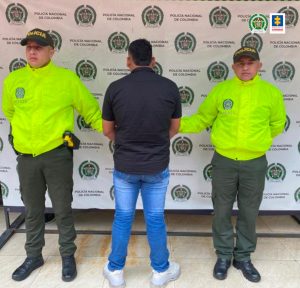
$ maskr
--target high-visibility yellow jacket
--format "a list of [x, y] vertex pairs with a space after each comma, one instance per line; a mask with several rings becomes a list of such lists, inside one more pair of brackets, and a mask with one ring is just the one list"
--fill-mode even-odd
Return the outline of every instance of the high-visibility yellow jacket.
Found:
[[36, 156], [51, 150], [64, 143], [62, 138], [64, 131], [74, 131], [74, 108], [82, 115], [86, 123], [91, 125], [95, 130], [102, 131], [102, 117], [98, 102], [73, 72], [64, 68], [56, 66], [51, 62], [44, 67], [36, 69], [32, 68], [28, 65], [9, 74], [4, 81], [2, 99], [2, 107], [4, 114], [11, 124], [12, 128], [12, 134], [14, 138], [14, 147], [18, 152], [26, 154], [32, 154]]
[[181, 119], [180, 133], [196, 133], [208, 127], [212, 126], [211, 135], [211, 141], [218, 153], [228, 158], [238, 160], [250, 160], [262, 156], [268, 150], [272, 143], [272, 139], [283, 131], [286, 120], [286, 116], [282, 93], [273, 85], [263, 80], [256, 74], [253, 80], [247, 81], [241, 81], [236, 77], [225, 81], [215, 86], [200, 106], [196, 114]]

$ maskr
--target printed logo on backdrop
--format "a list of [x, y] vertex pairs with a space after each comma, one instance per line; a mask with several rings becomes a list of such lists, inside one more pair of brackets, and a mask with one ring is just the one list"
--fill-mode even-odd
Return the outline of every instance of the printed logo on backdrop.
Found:
[[181, 101], [182, 106], [187, 107], [191, 106], [193, 102], [194, 98], [194, 94], [193, 90], [189, 87], [185, 86], [182, 86], [178, 88], [180, 93]]
[[81, 178], [85, 180], [94, 180], [98, 177], [99, 171], [99, 166], [93, 161], [85, 161], [81, 163], [79, 167], [79, 173]]
[[15, 94], [16, 98], [19, 99], [20, 99], [24, 98], [25, 94], [25, 89], [22, 87], [18, 87], [17, 89], [16, 87]]
[[6, 15], [7, 21], [11, 24], [17, 25], [21, 25], [25, 24], [27, 19], [28, 13], [26, 9], [22, 4], [18, 3], [13, 3], [8, 5], [6, 11]]
[[285, 124], [284, 131], [287, 132], [290, 126], [291, 121], [289, 117], [288, 116], [287, 114], [286, 116], [286, 120]]
[[298, 11], [294, 8], [290, 6], [287, 6], [282, 8], [277, 12], [280, 13], [285, 13], [285, 22], [286, 28], [288, 28], [295, 27], [297, 24], [299, 16]]
[[155, 64], [153, 68], [154, 72], [159, 75], [162, 75], [163, 73], [163, 69], [160, 63], [156, 62], [155, 63]]
[[108, 39], [108, 45], [111, 52], [118, 53], [124, 53], [128, 50], [129, 42], [130, 42], [128, 37], [125, 33], [121, 32], [115, 32], [111, 34]]
[[263, 45], [263, 41], [260, 35], [259, 35], [255, 33], [248, 33], [242, 38], [241, 43], [241, 47], [251, 47], [257, 49], [259, 53], [262, 49]]
[[2, 138], [0, 136], [0, 152], [4, 151], [3, 150], [3, 146], [4, 147]]
[[97, 72], [97, 68], [95, 64], [92, 61], [88, 60], [81, 60], [76, 66], [76, 72], [78, 76], [79, 76], [81, 80], [86, 81], [94, 80], [96, 78]]
[[2, 194], [2, 198], [7, 198], [9, 194], [9, 190], [8, 186], [4, 183], [0, 181], [1, 190]]
[[113, 201], [115, 197], [114, 192], [114, 184], [110, 189], [109, 193], [110, 195], [111, 200]]
[[298, 151], [300, 154], [300, 142], [299, 140], [298, 147]]
[[95, 24], [96, 18], [96, 13], [94, 9], [94, 8], [89, 5], [80, 5], [75, 11], [74, 15], [77, 25], [87, 27], [92, 26]]
[[56, 51], [59, 51], [61, 49], [62, 43], [62, 39], [61, 35], [57, 32], [53, 30], [48, 30], [47, 32], [49, 33], [54, 43], [54, 47]]
[[262, 14], [255, 14], [251, 16], [249, 20], [249, 27], [251, 32], [254, 33], [264, 33], [267, 31], [268, 25], [268, 20], [266, 16]]
[[186, 156], [190, 155], [191, 152], [193, 147], [192, 141], [189, 138], [185, 137], [178, 137], [173, 141], [172, 146], [173, 153], [177, 156]]
[[282, 182], [284, 179], [286, 175], [286, 170], [284, 166], [282, 164], [278, 163], [271, 163], [267, 168], [266, 177], [268, 181], [273, 182]]
[[145, 27], [153, 28], [160, 27], [163, 21], [164, 15], [162, 10], [157, 6], [149, 6], [145, 8], [142, 13], [142, 20]]
[[207, 75], [210, 82], [220, 82], [226, 80], [228, 76], [229, 71], [228, 67], [224, 62], [220, 61], [216, 61], [212, 63], [211, 63], [208, 68], [207, 71]]
[[231, 110], [233, 106], [234, 102], [230, 99], [227, 99], [223, 101], [223, 106], [224, 110]]
[[109, 141], [109, 149], [112, 154], [114, 154], [115, 148], [115, 143], [113, 141]]
[[176, 38], [175, 39], [175, 47], [177, 52], [179, 53], [188, 54], [194, 52], [196, 45], [196, 39], [192, 34], [187, 32], [188, 33], [183, 32], [183, 33], [178, 34]]
[[270, 20], [270, 34], [285, 34], [285, 14], [283, 13], [270, 13], [269, 22]]
[[212, 180], [212, 164], [209, 164], [204, 168], [203, 173], [204, 179], [209, 182], [213, 181]]
[[293, 64], [289, 62], [285, 61], [280, 61], [282, 62], [278, 62], [273, 68], [272, 72], [274, 80], [280, 82], [291, 82], [295, 74], [295, 68]]
[[300, 187], [295, 191], [294, 196], [294, 198], [296, 202], [300, 204]]
[[173, 200], [175, 201], [182, 202], [189, 200], [191, 196], [191, 190], [185, 185], [176, 185], [171, 191], [171, 195]]
[[78, 128], [82, 131], [91, 131], [93, 130], [90, 125], [85, 122], [84, 118], [80, 115], [78, 115], [77, 119], [76, 123], [77, 121]]
[[209, 15], [209, 19], [210, 23], [213, 28], [227, 28], [229, 25], [231, 18], [231, 14], [229, 10], [225, 7], [221, 6], [217, 7], [214, 7], [216, 8], [212, 9]]
[[9, 71], [11, 72], [21, 68], [25, 67], [27, 64], [26, 60], [25, 60], [21, 58], [16, 58], [12, 60], [9, 66]]

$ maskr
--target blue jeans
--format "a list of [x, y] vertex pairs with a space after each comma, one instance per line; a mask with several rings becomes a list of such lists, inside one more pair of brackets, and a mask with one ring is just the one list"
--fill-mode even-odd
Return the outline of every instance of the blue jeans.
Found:
[[165, 199], [167, 188], [169, 181], [169, 171], [168, 168], [158, 174], [146, 175], [128, 174], [115, 170], [113, 175], [115, 199], [115, 214], [112, 229], [112, 245], [111, 252], [109, 256], [109, 263], [108, 267], [111, 271], [124, 269], [127, 253], [127, 248], [130, 236], [132, 224], [135, 214], [135, 209], [139, 191], [141, 191], [142, 201], [147, 233], [148, 242], [150, 247], [150, 258], [152, 268], [158, 272], [162, 272], [168, 269], [169, 265], [169, 252], [167, 248], [167, 238], [164, 214]]

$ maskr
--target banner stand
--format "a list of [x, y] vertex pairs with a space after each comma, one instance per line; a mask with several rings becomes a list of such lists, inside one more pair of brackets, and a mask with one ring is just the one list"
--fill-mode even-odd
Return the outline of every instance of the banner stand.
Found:
[[[4, 213], [6, 224], [6, 229], [0, 237], [0, 250], [15, 233], [26, 233], [26, 229], [19, 227], [24, 223], [25, 219], [24, 211], [24, 207], [8, 207], [4, 206]], [[278, 215], [291, 215], [300, 225], [300, 211], [271, 211], [260, 211], [259, 214], [260, 215], [270, 216], [275, 214]], [[202, 237], [211, 237], [213, 233], [209, 232], [191, 232], [175, 231], [177, 232], [168, 231], [167, 234], [169, 236], [179, 236]], [[300, 238], [300, 233], [257, 233], [257, 237], [272, 238]], [[165, 213], [170, 214], [179, 213], [184, 214], [209, 215], [213, 214], [213, 210], [166, 210]], [[111, 230], [76, 230], [77, 234], [109, 235], [111, 234]], [[10, 222], [9, 212], [19, 212], [21, 213], [11, 224]], [[45, 229], [45, 234], [58, 234], [58, 230], [54, 229]], [[132, 231], [130, 235], [146, 235], [146, 231]], [[45, 208], [45, 212], [53, 213], [53, 209], [49, 208]], [[85, 210], [87, 209], [75, 209], [72, 211], [78, 211]], [[101, 213], [100, 209], [88, 209], [93, 211], [97, 210]], [[236, 210], [233, 210], [233, 215], [237, 215]], [[111, 209], [102, 209], [102, 211], [113, 210]]]
[[19, 215], [13, 222], [14, 223], [10, 223], [9, 212], [14, 212], [12, 208], [12, 211], [11, 208], [7, 207], [3, 207], [4, 209], [4, 213], [6, 225], [6, 230], [4, 231], [0, 237], [0, 250], [5, 245], [8, 240], [12, 237], [14, 233], [18, 232], [19, 227], [24, 223], [25, 219], [25, 217], [24, 212]]
[[[261, 210], [288, 211], [289, 216], [299, 213], [300, 207], [300, 133], [300, 89], [300, 60], [298, 56], [300, 47], [299, 25], [300, 1], [290, 1], [288, 6], [282, 1], [253, 1], [239, 1], [243, 5], [237, 5], [237, 1], [208, 1], [129, 0], [125, 1], [89, 0], [87, 6], [80, 0], [67, 1], [63, 0], [43, 1], [42, 5], [36, 5], [36, 1], [24, 0], [20, 1], [2, 0], [0, 6], [0, 54], [5, 56], [0, 59], [0, 92], [3, 81], [9, 73], [26, 65], [24, 49], [19, 42], [31, 28], [39, 27], [48, 31], [55, 42], [54, 63], [75, 73], [94, 96], [101, 108], [107, 87], [113, 82], [129, 73], [126, 63], [129, 43], [133, 40], [141, 37], [149, 40], [153, 47], [153, 54], [157, 61], [154, 71], [158, 74], [168, 78], [175, 82], [179, 90], [184, 115], [194, 114], [213, 87], [223, 81], [232, 78], [234, 74], [231, 68], [233, 52], [242, 46], [255, 47], [259, 52], [263, 65], [259, 72], [261, 78], [277, 86], [283, 93], [287, 114], [284, 132], [275, 139], [267, 154], [268, 164], [265, 189]], [[212, 209], [211, 194], [212, 167], [211, 161], [214, 151], [210, 138], [212, 129], [208, 128], [200, 134], [178, 134], [171, 139], [170, 152], [170, 181], [166, 197], [166, 209], [194, 211]], [[74, 153], [74, 170], [73, 209], [114, 209], [113, 162], [114, 144], [103, 135], [91, 129], [82, 116], [75, 114], [74, 132], [81, 141], [80, 149]], [[16, 156], [8, 142], [9, 122], [0, 110], [0, 184], [3, 196], [3, 202], [6, 207], [22, 207], [16, 164]], [[278, 34], [261, 24], [263, 19], [265, 25], [270, 14], [286, 14], [285, 22], [285, 34]], [[16, 105], [23, 105], [30, 96], [26, 93], [15, 97]], [[257, 27], [263, 26], [265, 33], [253, 33], [253, 26], [257, 21]], [[46, 206], [51, 207], [51, 200], [46, 193]], [[43, 97], [51, 96], [50, 91], [43, 91]], [[140, 198], [137, 203], [138, 208], [142, 207]]]
[[298, 223], [299, 225], [300, 223], [300, 215], [292, 215], [292, 216]]

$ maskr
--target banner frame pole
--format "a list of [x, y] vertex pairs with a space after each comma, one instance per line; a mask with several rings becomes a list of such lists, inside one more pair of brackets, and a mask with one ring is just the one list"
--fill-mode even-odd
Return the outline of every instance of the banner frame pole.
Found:
[[[15, 233], [26, 233], [26, 229], [18, 228], [25, 222], [24, 207], [10, 207], [4, 206], [4, 212], [6, 224], [6, 229], [0, 237], [0, 250]], [[263, 216], [280, 215], [289, 215], [296, 220], [299, 225], [300, 223], [300, 211], [270, 211], [262, 210], [264, 211], [259, 211], [259, 215]], [[195, 232], [173, 231], [167, 231], [167, 236], [178, 236], [201, 237], [211, 237], [213, 233], [209, 232]], [[274, 238], [300, 238], [300, 233], [264, 233], [258, 232], [257, 237]], [[165, 210], [165, 214], [173, 214], [177, 213], [199, 215], [212, 215], [214, 210], [209, 209], [207, 210]], [[77, 235], [78, 234], [107, 235], [111, 235], [111, 230], [76, 230]], [[10, 222], [9, 212], [20, 212], [20, 214], [11, 224]], [[73, 209], [73, 211], [81, 211], [85, 210], [94, 211], [99, 210], [104, 211], [113, 210], [115, 209]], [[130, 235], [146, 235], [146, 231], [132, 231]], [[45, 232], [47, 234], [58, 234], [58, 230], [54, 229], [46, 229]], [[53, 212], [53, 208], [46, 208], [45, 212]], [[238, 210], [233, 210], [232, 215], [236, 215]], [[138, 211], [142, 211], [142, 209], [137, 209]]]
[[15, 233], [18, 233], [19, 227], [23, 224], [25, 220], [25, 216], [24, 213], [21, 213], [11, 224], [10, 221], [9, 212], [11, 212], [11, 209], [8, 207], [3, 206], [4, 210], [3, 210], [5, 218], [6, 225], [6, 229], [0, 236], [0, 249], [4, 248], [3, 247], [8, 241]]

